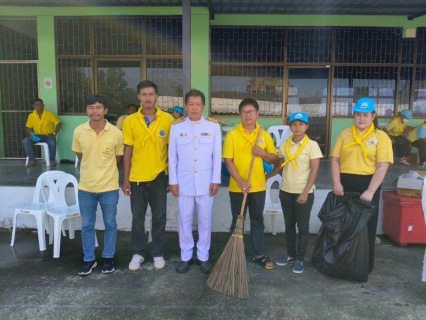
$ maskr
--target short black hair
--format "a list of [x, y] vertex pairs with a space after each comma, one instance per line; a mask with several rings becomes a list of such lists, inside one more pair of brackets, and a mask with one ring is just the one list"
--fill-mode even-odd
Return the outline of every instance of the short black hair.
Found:
[[248, 105], [253, 105], [253, 106], [258, 112], [259, 108], [259, 105], [256, 100], [255, 100], [251, 98], [244, 98], [239, 105], [239, 113], [241, 113], [242, 108]]
[[193, 90], [188, 91], [185, 96], [185, 105], [188, 101], [190, 96], [191, 97], [201, 97], [202, 99], [203, 105], [205, 105], [205, 97], [204, 93], [199, 90], [195, 89], [191, 89]]
[[36, 102], [40, 101], [43, 105], [44, 104], [43, 100], [39, 98], [37, 98], [33, 100], [32, 102], [33, 106]]
[[151, 88], [154, 88], [156, 94], [158, 94], [158, 89], [157, 85], [153, 82], [148, 80], [143, 80], [145, 81], [141, 81], [137, 86], [137, 94], [139, 94], [141, 89], [153, 87]]
[[103, 105], [106, 110], [108, 107], [107, 103], [105, 99], [105, 98], [100, 95], [96, 94], [92, 94], [87, 97], [85, 101], [86, 107], [89, 105], [96, 104], [94, 103], [98, 102]]
[[132, 107], [133, 107], [137, 110], [138, 110], [138, 106], [135, 104], [130, 104], [127, 106], [127, 110], [128, 110]]

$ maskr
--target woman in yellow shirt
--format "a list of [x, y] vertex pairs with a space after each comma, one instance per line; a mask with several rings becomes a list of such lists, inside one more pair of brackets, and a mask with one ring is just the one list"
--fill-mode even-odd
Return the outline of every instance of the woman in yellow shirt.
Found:
[[359, 192], [361, 200], [370, 201], [375, 205], [375, 210], [367, 225], [370, 250], [369, 251], [369, 271], [371, 272], [374, 266], [374, 256], [376, 233], [378, 217], [378, 210], [380, 199], [381, 185], [389, 167], [393, 162], [393, 154], [391, 141], [385, 132], [376, 129], [373, 122], [376, 116], [374, 100], [370, 98], [360, 98], [353, 108], [354, 116], [354, 125], [342, 131], [336, 141], [331, 156], [331, 169], [334, 195], [343, 196], [345, 192]]
[[384, 130], [388, 135], [392, 142], [392, 146], [396, 156], [399, 158], [399, 163], [406, 165], [410, 165], [406, 158], [411, 153], [410, 146], [410, 141], [405, 138], [404, 133], [406, 132], [407, 124], [409, 120], [413, 119], [410, 110], [404, 109], [386, 126]]

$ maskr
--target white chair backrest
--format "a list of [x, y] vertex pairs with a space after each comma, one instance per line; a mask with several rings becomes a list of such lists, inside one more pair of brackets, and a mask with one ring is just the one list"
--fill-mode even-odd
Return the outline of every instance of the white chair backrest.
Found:
[[[44, 186], [42, 184], [44, 177], [54, 174], [61, 174], [65, 173], [65, 172], [58, 170], [50, 170], [52, 171], [47, 171], [39, 175], [39, 176], [36, 183], [35, 190], [32, 203], [40, 202], [41, 190], [42, 190]], [[50, 192], [48, 202], [53, 202], [53, 200], [50, 196]]]
[[282, 178], [280, 174], [278, 174], [272, 177], [267, 180], [267, 187], [265, 200], [265, 204], [271, 203], [271, 196], [270, 196], [272, 185], [276, 182], [278, 182], [278, 186], [279, 188], [282, 180]]
[[[70, 183], [74, 189], [74, 194], [76, 203], [78, 206], [78, 183], [76, 178], [72, 175], [67, 173], [62, 173], [64, 174], [60, 174], [54, 175], [54, 174], [44, 177], [42, 184], [47, 186], [49, 189], [49, 198], [52, 196], [54, 200], [55, 207], [69, 206], [67, 205], [65, 192], [67, 187]], [[43, 188], [43, 194], [45, 197], [45, 192]]]
[[274, 138], [276, 148], [279, 148], [283, 141], [284, 142], [291, 135], [291, 131], [290, 126], [286, 125], [276, 125], [268, 128], [267, 132]]

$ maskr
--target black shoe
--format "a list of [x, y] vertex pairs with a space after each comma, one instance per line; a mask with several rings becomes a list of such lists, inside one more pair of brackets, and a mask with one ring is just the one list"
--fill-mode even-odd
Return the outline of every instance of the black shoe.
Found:
[[103, 258], [103, 264], [102, 273], [105, 274], [111, 273], [115, 271], [115, 269], [113, 263], [113, 259], [111, 258]]
[[94, 269], [97, 265], [96, 260], [92, 260], [94, 261], [84, 261], [83, 267], [79, 270], [78, 274], [82, 276], [91, 274], [93, 267]]
[[186, 273], [189, 269], [190, 265], [194, 264], [193, 263], [193, 260], [191, 259], [188, 261], [182, 261], [180, 265], [175, 268], [176, 272], [181, 273]]
[[202, 261], [197, 259], [197, 260], [196, 264], [201, 267], [200, 268], [201, 272], [206, 273], [204, 274], [209, 274], [212, 268], [212, 266], [210, 262], [208, 261]]

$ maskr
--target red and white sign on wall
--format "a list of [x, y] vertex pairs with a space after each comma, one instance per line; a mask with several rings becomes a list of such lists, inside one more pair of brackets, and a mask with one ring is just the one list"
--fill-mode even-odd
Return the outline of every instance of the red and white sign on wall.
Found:
[[44, 88], [47, 89], [51, 89], [52, 87], [52, 78], [44, 78]]

